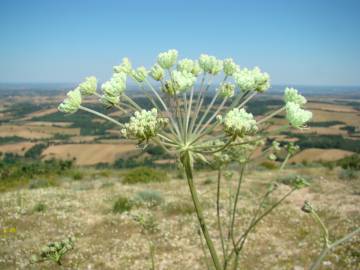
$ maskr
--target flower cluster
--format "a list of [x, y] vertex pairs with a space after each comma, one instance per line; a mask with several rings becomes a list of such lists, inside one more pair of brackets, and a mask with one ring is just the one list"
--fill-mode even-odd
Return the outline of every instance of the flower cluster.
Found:
[[235, 85], [230, 83], [222, 83], [218, 89], [219, 93], [220, 96], [225, 97], [233, 97], [235, 92]]
[[218, 116], [218, 120], [223, 124], [225, 133], [229, 135], [242, 137], [246, 135], [249, 135], [255, 133], [258, 129], [256, 123], [256, 121], [251, 113], [247, 113], [242, 107], [242, 109], [234, 108], [228, 112], [224, 118], [223, 120], [221, 116]]
[[292, 102], [300, 106], [301, 106], [307, 103], [307, 101], [305, 97], [298, 93], [298, 90], [293, 88], [286, 88], [284, 92], [284, 100], [286, 103], [291, 102]]
[[222, 70], [223, 66], [223, 62], [215, 57], [214, 56], [210, 56], [205, 54], [201, 54], [199, 60], [199, 65], [200, 67], [203, 71], [213, 75], [219, 74], [218, 73]]
[[168, 121], [166, 118], [162, 118], [158, 117], [157, 109], [154, 108], [150, 111], [144, 110], [140, 111], [136, 111], [130, 119], [129, 123], [124, 124], [121, 132], [124, 137], [132, 137], [137, 138], [140, 142], [147, 141], [151, 138], [157, 135], [158, 131], [166, 125]]
[[79, 88], [75, 88], [77, 89], [72, 90], [67, 93], [67, 96], [63, 102], [58, 106], [58, 110], [62, 112], [71, 114], [74, 113], [80, 108], [82, 100], [81, 93]]
[[132, 76], [137, 82], [142, 83], [144, 80], [145, 82], [146, 77], [148, 76], [148, 72], [145, 67], [141, 66], [143, 67], [136, 68], [138, 69], [132, 71]]
[[126, 74], [130, 74], [132, 70], [132, 66], [131, 63], [128, 58], [123, 58], [122, 63], [120, 65], [116, 66], [113, 67], [114, 73], [120, 73], [122, 72]]
[[240, 71], [240, 67], [236, 64], [232, 58], [228, 58], [223, 60], [223, 70], [226, 76], [231, 76], [236, 73]]
[[177, 66], [177, 70], [184, 72], [192, 73], [195, 77], [196, 76], [201, 72], [201, 69], [197, 61], [196, 61], [189, 59], [186, 58], [179, 61]]
[[78, 87], [82, 95], [92, 95], [96, 92], [97, 88], [97, 79], [93, 76], [89, 77], [87, 77], [84, 82], [80, 83]]
[[262, 73], [260, 69], [257, 67], [253, 68], [255, 69], [250, 70], [246, 68], [242, 69], [234, 74], [234, 78], [236, 83], [241, 90], [245, 92], [250, 91], [264, 92], [270, 87], [269, 76], [267, 73]]
[[118, 73], [114, 73], [111, 79], [103, 84], [102, 85], [101, 89], [102, 87], [103, 94], [101, 98], [102, 103], [106, 106], [112, 106], [119, 103], [120, 97], [122, 95], [126, 88], [126, 75], [123, 71]]
[[151, 69], [150, 71], [150, 75], [153, 79], [157, 81], [161, 81], [164, 77], [164, 70], [159, 64], [155, 64]]
[[302, 128], [306, 122], [308, 122], [312, 117], [312, 112], [305, 110], [301, 109], [301, 107], [297, 104], [293, 102], [288, 102], [286, 105], [286, 117], [289, 122], [293, 127], [298, 128]]
[[176, 63], [178, 55], [178, 51], [173, 49], [171, 50], [166, 51], [168, 52], [159, 53], [157, 61], [160, 66], [165, 69], [169, 69]]

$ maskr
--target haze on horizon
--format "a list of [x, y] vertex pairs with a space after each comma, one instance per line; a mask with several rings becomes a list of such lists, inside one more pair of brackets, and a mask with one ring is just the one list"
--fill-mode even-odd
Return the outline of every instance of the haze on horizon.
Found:
[[0, 83], [77, 82], [90, 75], [94, 75], [101, 80], [106, 80], [111, 76], [112, 66], [118, 64], [125, 55], [130, 58], [135, 66], [144, 65], [149, 68], [154, 62], [158, 53], [175, 47], [180, 53], [180, 57], [196, 58], [202, 53], [212, 54], [220, 58], [232, 57], [243, 67], [258, 66], [271, 75], [273, 84], [332, 85], [360, 85], [360, 15], [360, 1], [352, 0], [340, 1], [312, 0], [294, 1], [279, 0], [269, 1], [264, 0], [248, 1], [208, 1], [200, 0], [168, 1], [162, 0], [150, 1], [80, 0], [76, 1], [66, 0], [1, 0], [0, 5]]

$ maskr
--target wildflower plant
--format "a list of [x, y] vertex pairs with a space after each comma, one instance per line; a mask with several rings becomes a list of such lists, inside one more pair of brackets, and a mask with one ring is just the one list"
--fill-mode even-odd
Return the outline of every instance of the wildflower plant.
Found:
[[[124, 58], [121, 64], [114, 67], [112, 77], [98, 88], [95, 77], [89, 77], [75, 89], [69, 92], [65, 100], [59, 106], [60, 111], [71, 114], [79, 110], [85, 111], [107, 120], [118, 126], [121, 133], [125, 138], [134, 139], [144, 146], [151, 143], [159, 145], [168, 153], [178, 159], [185, 172], [191, 196], [202, 234], [211, 257], [214, 269], [236, 269], [239, 262], [240, 254], [248, 236], [259, 222], [283, 201], [294, 191], [307, 185], [300, 181], [278, 201], [265, 210], [261, 206], [242, 235], [238, 236], [234, 229], [234, 225], [237, 218], [237, 208], [241, 187], [248, 164], [256, 159], [254, 153], [256, 149], [265, 147], [267, 139], [289, 128], [303, 129], [313, 114], [303, 108], [307, 100], [292, 88], [285, 89], [284, 105], [258, 118], [254, 117], [247, 109], [248, 102], [257, 95], [266, 92], [270, 87], [270, 76], [256, 67], [252, 69], [242, 68], [231, 58], [221, 60], [203, 53], [197, 60], [185, 59], [178, 60], [179, 55], [175, 49], [158, 54], [156, 63], [149, 70], [144, 67], [133, 68], [129, 59]], [[217, 220], [219, 236], [216, 240], [210, 233], [194, 181], [194, 166], [195, 162], [204, 162], [218, 171], [217, 196]], [[236, 191], [231, 193], [229, 212], [229, 220], [226, 234], [223, 228], [223, 222], [220, 218], [220, 203], [221, 177], [230, 163], [239, 164], [239, 178]], [[84, 98], [90, 95], [96, 96], [104, 106], [117, 108], [125, 115], [130, 116], [128, 122], [122, 123], [113, 118], [82, 105]], [[134, 81], [152, 106], [150, 110], [143, 109], [126, 91], [128, 78]], [[270, 121], [274, 116], [285, 112], [289, 124], [276, 129], [269, 129]], [[263, 151], [264, 155], [275, 154], [280, 150], [279, 144], [275, 143]], [[276, 183], [271, 183], [260, 204], [270, 196], [276, 188]], [[205, 99], [211, 94], [209, 104]], [[213, 82], [219, 82], [214, 87]]]

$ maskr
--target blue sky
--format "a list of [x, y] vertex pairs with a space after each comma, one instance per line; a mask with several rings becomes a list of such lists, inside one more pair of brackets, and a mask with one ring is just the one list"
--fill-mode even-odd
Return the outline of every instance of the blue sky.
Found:
[[72, 0], [0, 0], [0, 82], [77, 82], [89, 75], [95, 75], [101, 80], [106, 80], [111, 76], [112, 66], [119, 63], [124, 56], [128, 56], [135, 65], [151, 66], [159, 52], [173, 48], [178, 49], [181, 57], [197, 58], [200, 53], [208, 53], [221, 58], [232, 57], [243, 67], [252, 67], [256, 65], [269, 72], [274, 84], [335, 85], [360, 85], [360, 0], [266, 0], [238, 1], [220, 0], [216, 1], [186, 0], [181, 1], [159, 0], [150, 1]]

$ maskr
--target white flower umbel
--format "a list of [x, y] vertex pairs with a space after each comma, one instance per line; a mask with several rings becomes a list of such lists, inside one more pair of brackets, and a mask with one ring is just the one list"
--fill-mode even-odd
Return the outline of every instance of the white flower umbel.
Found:
[[242, 69], [236, 73], [234, 75], [234, 79], [236, 83], [241, 90], [245, 92], [250, 91], [264, 92], [270, 87], [269, 76], [267, 73], [262, 73], [260, 69], [257, 67], [253, 68], [255, 69], [250, 70], [246, 68]]
[[213, 56], [210, 56], [205, 54], [201, 54], [199, 59], [199, 63], [200, 69], [201, 67], [203, 71], [208, 73], [214, 75], [218, 74], [222, 69], [223, 68], [223, 64], [222, 61]]
[[233, 97], [235, 92], [235, 85], [231, 83], [222, 83], [218, 89], [219, 93], [219, 95], [222, 97]]
[[192, 73], [185, 71], [179, 71], [176, 70], [172, 71], [172, 78], [175, 84], [175, 88], [176, 90], [181, 92], [186, 90], [193, 86], [196, 80], [196, 78]]
[[102, 90], [106, 96], [120, 96], [125, 91], [126, 87], [126, 74], [123, 72], [119, 72], [121, 73], [117, 73], [113, 74], [112, 78], [108, 81], [103, 84], [102, 85]]
[[113, 67], [114, 72], [116, 73], [120, 73], [122, 72], [126, 74], [130, 74], [132, 70], [132, 66], [131, 63], [128, 58], [123, 58], [122, 63], [120, 65], [116, 66]]
[[220, 119], [224, 127], [224, 131], [229, 135], [242, 137], [246, 135], [254, 134], [258, 129], [256, 123], [256, 121], [251, 113], [247, 113], [244, 108], [240, 109], [236, 108], [230, 111], [225, 115], [224, 119]]
[[301, 109], [299, 105], [293, 102], [288, 102], [286, 105], [286, 117], [289, 122], [292, 126], [296, 128], [300, 128], [304, 127], [305, 123], [307, 123], [312, 117], [312, 112], [305, 110]]
[[80, 88], [77, 88], [73, 90], [68, 92], [67, 95], [67, 96], [63, 102], [58, 106], [59, 111], [70, 114], [74, 113], [80, 108], [82, 100], [81, 93], [79, 89]]
[[286, 88], [284, 92], [284, 101], [287, 102], [285, 103], [292, 102], [301, 106], [307, 103], [307, 101], [305, 97], [298, 93], [298, 90], [293, 88]]
[[102, 104], [106, 107], [111, 107], [119, 104], [120, 100], [120, 96], [116, 96], [108, 95], [105, 94], [101, 96], [100, 100]]
[[201, 71], [201, 69], [197, 61], [195, 61], [190, 59], [184, 58], [186, 59], [183, 59], [178, 62], [177, 69], [179, 71], [184, 71], [190, 73], [191, 73], [195, 76], [197, 76]]
[[168, 52], [163, 52], [158, 55], [158, 57], [157, 61], [160, 66], [165, 69], [170, 69], [176, 63], [178, 55], [178, 51], [173, 49], [171, 50], [166, 51]]
[[148, 72], [145, 67], [141, 66], [143, 67], [136, 68], [138, 69], [132, 71], [132, 76], [137, 82], [142, 83], [144, 80], [145, 82], [146, 77], [148, 76]]
[[80, 83], [78, 87], [82, 95], [94, 95], [92, 94], [96, 93], [97, 87], [97, 79], [93, 76], [89, 77], [87, 77], [84, 82]]
[[162, 67], [160, 65], [156, 64], [151, 68], [150, 75], [153, 79], [157, 81], [161, 81], [164, 77], [164, 71]]
[[232, 76], [235, 73], [240, 71], [240, 67], [236, 64], [232, 58], [228, 58], [223, 60], [223, 69], [224, 73], [228, 76]]
[[125, 123], [121, 131], [124, 137], [137, 138], [140, 142], [147, 141], [151, 138], [156, 136], [159, 130], [164, 127], [167, 123], [167, 119], [158, 117], [157, 109], [153, 108], [153, 109], [149, 111], [145, 110], [137, 111], [134, 114], [130, 119], [129, 123]]

